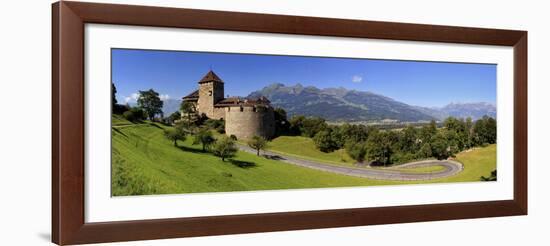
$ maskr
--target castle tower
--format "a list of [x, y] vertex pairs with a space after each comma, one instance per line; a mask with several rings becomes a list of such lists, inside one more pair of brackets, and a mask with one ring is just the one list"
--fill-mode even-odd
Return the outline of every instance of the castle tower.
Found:
[[214, 119], [220, 119], [224, 117], [224, 110], [215, 108], [215, 104], [220, 101], [224, 99], [224, 84], [222, 80], [211, 70], [199, 81], [199, 95], [197, 105], [198, 112], [201, 114], [204, 113], [208, 117]]

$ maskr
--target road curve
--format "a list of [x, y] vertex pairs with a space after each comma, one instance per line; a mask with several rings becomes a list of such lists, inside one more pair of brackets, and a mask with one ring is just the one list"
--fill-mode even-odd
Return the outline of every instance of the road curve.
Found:
[[[458, 162], [450, 160], [429, 160], [413, 162], [400, 165], [396, 167], [383, 168], [358, 168], [339, 166], [327, 164], [286, 155], [270, 151], [262, 151], [263, 156], [267, 158], [282, 161], [286, 163], [318, 170], [345, 175], [372, 179], [385, 180], [408, 181], [417, 181], [434, 179], [448, 177], [457, 174], [463, 170], [463, 165]], [[431, 166], [441, 166], [445, 168], [440, 171], [421, 173], [416, 173], [399, 170], [395, 170], [395, 168], [406, 169], [411, 169]], [[256, 154], [256, 150], [244, 145], [238, 144], [239, 150], [246, 152]]]

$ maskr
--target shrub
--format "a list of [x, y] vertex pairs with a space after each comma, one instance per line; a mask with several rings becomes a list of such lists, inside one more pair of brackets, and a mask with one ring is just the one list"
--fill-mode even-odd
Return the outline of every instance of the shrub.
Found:
[[331, 131], [327, 130], [323, 130], [319, 132], [313, 137], [313, 139], [315, 144], [318, 149], [323, 152], [331, 152], [337, 149], [338, 149], [338, 147], [336, 143], [332, 138], [332, 136]]
[[145, 112], [140, 108], [136, 107], [132, 107], [130, 110], [133, 114], [134, 120], [136, 121], [140, 121], [145, 119], [146, 117]]
[[133, 122], [135, 120], [132, 111], [126, 111], [123, 113], [123, 117], [127, 120]]
[[173, 141], [174, 146], [177, 146], [177, 140], [185, 141], [185, 135], [183, 131], [181, 129], [177, 128], [169, 128], [163, 131], [166, 138], [172, 141]]
[[366, 144], [363, 142], [358, 142], [348, 141], [345, 145], [345, 149], [348, 154], [351, 158], [355, 160], [359, 163], [363, 163], [365, 159], [367, 153]]
[[224, 136], [216, 141], [213, 146], [213, 153], [217, 156], [221, 157], [222, 161], [225, 161], [226, 158], [230, 158], [234, 156], [238, 150], [234, 140], [233, 140], [228, 137]]
[[225, 124], [224, 120], [220, 120], [208, 119], [205, 121], [204, 122], [204, 126], [205, 126], [210, 129], [215, 130], [220, 133], [223, 134], [225, 133]]
[[201, 128], [195, 135], [193, 144], [202, 144], [202, 150], [205, 151], [209, 148], [209, 146], [213, 144], [215, 142], [215, 138], [213, 137], [212, 133], [209, 129], [205, 128]]
[[255, 149], [257, 153], [257, 156], [259, 156], [260, 152], [260, 150], [265, 149], [267, 145], [267, 140], [264, 138], [260, 136], [253, 136], [248, 142], [248, 146], [251, 148]]

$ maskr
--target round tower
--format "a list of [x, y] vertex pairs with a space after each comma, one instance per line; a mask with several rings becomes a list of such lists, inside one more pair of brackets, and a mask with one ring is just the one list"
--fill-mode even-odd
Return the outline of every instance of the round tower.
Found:
[[249, 139], [255, 136], [261, 136], [267, 139], [269, 139], [273, 137], [275, 133], [275, 121], [273, 108], [269, 105], [254, 103], [241, 103], [239, 104], [225, 107], [225, 130], [227, 135], [234, 135], [239, 139]]

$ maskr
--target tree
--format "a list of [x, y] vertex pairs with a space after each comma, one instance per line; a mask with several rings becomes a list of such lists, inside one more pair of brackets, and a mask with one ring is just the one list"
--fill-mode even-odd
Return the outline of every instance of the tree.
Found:
[[286, 111], [282, 108], [276, 108], [274, 109], [275, 129], [275, 135], [278, 136], [289, 133], [290, 128], [290, 124], [287, 119], [287, 115]]
[[418, 158], [427, 158], [432, 156], [432, 148], [429, 143], [424, 143], [418, 152], [417, 155]]
[[492, 144], [496, 143], [497, 137], [497, 124], [495, 119], [491, 117], [484, 117], [484, 120], [486, 120], [485, 126], [486, 128], [486, 135], [485, 137], [487, 141], [487, 143]]
[[417, 145], [417, 133], [416, 129], [412, 126], [408, 125], [403, 131], [399, 132], [400, 133], [398, 143], [399, 148], [402, 152], [409, 153], [414, 153], [418, 150]]
[[169, 128], [163, 131], [166, 138], [174, 142], [174, 146], [177, 146], [177, 140], [185, 141], [185, 134], [181, 129], [177, 128]]
[[376, 134], [370, 134], [367, 143], [368, 154], [371, 159], [376, 163], [386, 165], [391, 163], [391, 156], [393, 153], [391, 137], [393, 137], [387, 132], [380, 132]]
[[144, 110], [147, 116], [150, 120], [153, 120], [155, 115], [158, 114], [162, 113], [163, 101], [160, 99], [159, 94], [152, 89], [150, 89], [146, 91], [139, 91], [139, 96], [137, 102], [138, 106]]
[[450, 148], [446, 137], [444, 132], [438, 132], [433, 138], [431, 142], [432, 151], [432, 155], [438, 159], [439, 160], [447, 159], [450, 155]]
[[181, 115], [179, 111], [177, 111], [173, 113], [168, 117], [168, 121], [171, 123], [173, 123], [178, 120], [181, 119]]
[[256, 150], [257, 154], [258, 157], [259, 155], [261, 150], [265, 149], [267, 146], [267, 140], [264, 138], [260, 136], [256, 136], [255, 134], [248, 142], [248, 146]]
[[202, 151], [206, 151], [209, 147], [211, 145], [216, 141], [212, 133], [209, 129], [205, 128], [201, 128], [195, 135], [193, 144], [202, 144]]
[[479, 145], [490, 144], [496, 143], [497, 132], [496, 125], [496, 120], [488, 116], [484, 116], [483, 118], [477, 120], [474, 124], [472, 132], [472, 140], [475, 145]]
[[203, 126], [204, 126], [210, 129], [215, 130], [219, 133], [225, 133], [225, 121], [222, 119], [219, 120], [215, 119], [208, 119], [203, 122]]
[[307, 137], [313, 137], [317, 133], [322, 130], [326, 129], [328, 126], [324, 119], [319, 117], [294, 116], [290, 121], [290, 128], [291, 132], [297, 135], [301, 135]]
[[126, 111], [124, 111], [123, 116], [126, 120], [133, 122], [140, 121], [144, 119], [145, 117], [143, 110], [139, 108], [135, 107], [133, 107]]
[[454, 138], [452, 139], [448, 139], [455, 142], [457, 147], [459, 151], [462, 150], [467, 147], [468, 144], [469, 134], [466, 127], [466, 123], [461, 118], [460, 120], [453, 117], [448, 117], [444, 122], [445, 129], [449, 132], [454, 134], [450, 135]]
[[339, 132], [341, 136], [340, 143], [343, 145], [349, 141], [358, 142], [363, 142], [367, 140], [368, 136], [368, 134], [372, 131], [377, 131], [377, 129], [373, 127], [368, 127], [364, 125], [360, 125], [352, 124], [345, 123], [339, 127]]
[[115, 83], [111, 83], [111, 89], [112, 101], [111, 99], [112, 103], [112, 108], [115, 108], [117, 103], [116, 96], [117, 90], [114, 84]]
[[487, 177], [483, 176], [480, 177], [480, 180], [483, 181], [496, 181], [497, 179], [497, 170], [493, 170], [491, 173], [491, 175]]
[[472, 119], [471, 117], [467, 117], [465, 122], [465, 126], [466, 134], [467, 138], [465, 144], [465, 148], [471, 148], [473, 145], [472, 140], [472, 136], [473, 124]]
[[135, 121], [134, 114], [133, 115], [132, 111], [128, 110], [129, 111], [125, 111], [123, 114], [123, 117], [127, 120], [131, 122]]
[[180, 111], [186, 116], [185, 119], [187, 120], [188, 124], [190, 124], [195, 121], [196, 116], [197, 112], [195, 104], [191, 102], [187, 101], [183, 101], [180, 105]]
[[420, 134], [420, 138], [421, 138], [423, 143], [429, 143], [433, 137], [437, 132], [437, 126], [435, 121], [433, 120], [432, 120], [429, 125], [427, 125], [421, 128]]
[[318, 149], [323, 152], [331, 152], [337, 149], [336, 143], [333, 141], [331, 131], [327, 129], [328, 130], [323, 130], [318, 132], [313, 138], [315, 144]]
[[365, 142], [358, 142], [348, 141], [345, 145], [345, 149], [349, 156], [353, 159], [359, 163], [363, 163], [363, 162], [366, 158], [367, 151]]
[[216, 141], [213, 146], [213, 153], [217, 156], [221, 157], [223, 162], [224, 160], [225, 162], [225, 158], [230, 158], [234, 156], [238, 150], [234, 140], [233, 140], [226, 136], [225, 136]]

